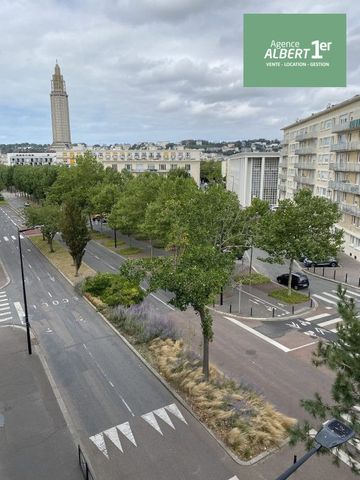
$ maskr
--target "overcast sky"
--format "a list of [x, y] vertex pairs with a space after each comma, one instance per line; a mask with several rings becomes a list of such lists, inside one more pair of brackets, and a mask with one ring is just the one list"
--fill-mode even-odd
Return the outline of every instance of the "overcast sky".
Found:
[[[299, 118], [360, 93], [360, 2], [356, 0], [249, 1], [235, 0], [0, 0], [0, 26], [1, 38], [0, 61], [1, 77], [0, 100], [0, 143], [28, 142], [51, 143], [52, 139], [49, 95], [51, 78], [57, 58], [66, 83], [69, 98], [72, 141], [94, 144], [165, 140], [176, 141], [187, 138], [226, 140], [263, 137], [281, 138], [281, 128]], [[243, 13], [347, 13], [348, 75], [346, 88], [244, 88], [242, 77], [242, 31]]]

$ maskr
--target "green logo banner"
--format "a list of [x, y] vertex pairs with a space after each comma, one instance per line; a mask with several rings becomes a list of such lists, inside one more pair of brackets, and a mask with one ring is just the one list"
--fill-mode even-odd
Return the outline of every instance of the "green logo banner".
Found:
[[244, 87], [346, 87], [346, 14], [244, 14]]

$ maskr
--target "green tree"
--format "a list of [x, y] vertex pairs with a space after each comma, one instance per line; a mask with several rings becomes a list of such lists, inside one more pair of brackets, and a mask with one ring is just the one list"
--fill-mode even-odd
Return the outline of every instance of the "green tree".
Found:
[[[360, 394], [360, 322], [359, 313], [354, 300], [346, 295], [346, 290], [339, 285], [338, 290], [338, 311], [342, 320], [337, 327], [337, 342], [324, 342], [320, 341], [317, 347], [317, 351], [313, 353], [313, 364], [317, 367], [325, 366], [335, 374], [335, 379], [331, 389], [331, 401], [326, 401], [316, 392], [314, 399], [302, 400], [301, 404], [310, 415], [322, 422], [326, 419], [334, 417], [343, 421], [344, 417], [355, 433], [356, 438], [360, 436], [360, 420], [359, 416]], [[291, 433], [291, 443], [294, 444], [300, 441], [306, 442], [308, 448], [312, 446], [312, 439], [308, 433], [312, 427], [308, 421], [296, 426]], [[348, 455], [354, 472], [360, 474], [360, 452], [347, 444], [342, 447]], [[337, 457], [334, 458], [337, 464]]]
[[153, 291], [159, 288], [167, 290], [174, 294], [171, 303], [181, 310], [185, 310], [189, 307], [193, 308], [200, 318], [203, 340], [203, 371], [205, 379], [209, 380], [209, 343], [213, 338], [212, 318], [207, 305], [213, 301], [214, 297], [227, 282], [231, 274], [233, 266], [233, 259], [231, 255], [221, 253], [218, 249], [208, 245], [190, 245], [179, 258], [176, 264], [168, 257], [157, 258], [150, 262], [126, 262], [125, 266], [120, 269], [121, 273], [131, 279], [139, 279], [148, 271], [150, 272], [149, 285], [149, 291]]
[[213, 160], [208, 160], [204, 161], [201, 161], [200, 166], [200, 177], [201, 181], [209, 183], [216, 183], [223, 184], [223, 179], [221, 169], [221, 161]]
[[335, 256], [341, 247], [343, 240], [343, 230], [335, 228], [335, 224], [339, 221], [341, 216], [337, 205], [325, 197], [312, 196], [311, 190], [303, 189], [295, 194], [293, 200], [289, 199], [281, 200], [276, 211], [264, 215], [257, 231], [257, 245], [269, 254], [265, 261], [283, 263], [287, 260], [289, 261], [289, 274], [288, 293], [291, 294], [291, 282], [294, 260], [300, 257], [304, 253], [313, 260], [322, 260], [330, 256]]
[[61, 209], [56, 205], [47, 205], [40, 207], [31, 207], [25, 210], [26, 224], [29, 226], [41, 225], [41, 231], [44, 237], [47, 241], [49, 245], [50, 251], [52, 253], [54, 252], [53, 247], [53, 240], [60, 227]]
[[65, 202], [61, 219], [60, 228], [62, 237], [69, 249], [70, 254], [73, 259], [75, 267], [75, 276], [78, 276], [78, 272], [85, 252], [85, 248], [90, 238], [88, 229], [86, 216], [80, 206], [77, 199], [71, 197]]

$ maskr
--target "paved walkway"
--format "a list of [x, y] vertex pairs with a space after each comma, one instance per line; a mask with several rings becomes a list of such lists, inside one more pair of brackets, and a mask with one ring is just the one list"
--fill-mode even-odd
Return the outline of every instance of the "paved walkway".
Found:
[[[25, 329], [11, 326], [1, 326], [0, 332], [0, 480], [77, 480], [82, 478], [78, 464], [76, 446], [73, 442], [63, 416], [56, 399], [39, 357], [34, 348], [32, 356], [28, 356]], [[0, 289], [7, 283], [7, 278], [0, 263]]]

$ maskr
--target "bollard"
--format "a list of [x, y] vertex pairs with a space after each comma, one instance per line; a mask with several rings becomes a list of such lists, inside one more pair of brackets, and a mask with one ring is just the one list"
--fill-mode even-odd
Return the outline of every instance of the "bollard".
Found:
[[295, 464], [297, 461], [297, 455], [294, 455], [293, 463]]
[[275, 309], [273, 306], [272, 313], [272, 317], [276, 316], [275, 315]]
[[346, 273], [345, 278], [345, 283], [347, 283], [348, 275], [348, 273]]
[[360, 278], [359, 276], [358, 286], [360, 287]]
[[325, 268], [323, 267], [322, 277], [323, 276], [325, 275]]
[[[336, 270], [334, 270], [333, 274], [333, 278], [335, 281], [336, 277]], [[360, 284], [360, 280], [359, 278], [359, 282]]]
[[292, 313], [294, 316], [294, 304], [292, 307]]
[[250, 311], [250, 315], [252, 318], [253, 314], [253, 307], [251, 307]]
[[230, 304], [229, 307], [229, 313], [232, 313], [232, 304]]
[[313, 306], [313, 300], [311, 297], [310, 302], [310, 308], [314, 307]]
[[215, 308], [215, 302], [213, 302], [213, 308]]
[[313, 269], [313, 273], [315, 273], [315, 268], [316, 268], [314, 264]]
[[220, 295], [220, 304], [222, 307], [223, 303], [223, 288], [221, 288]]

